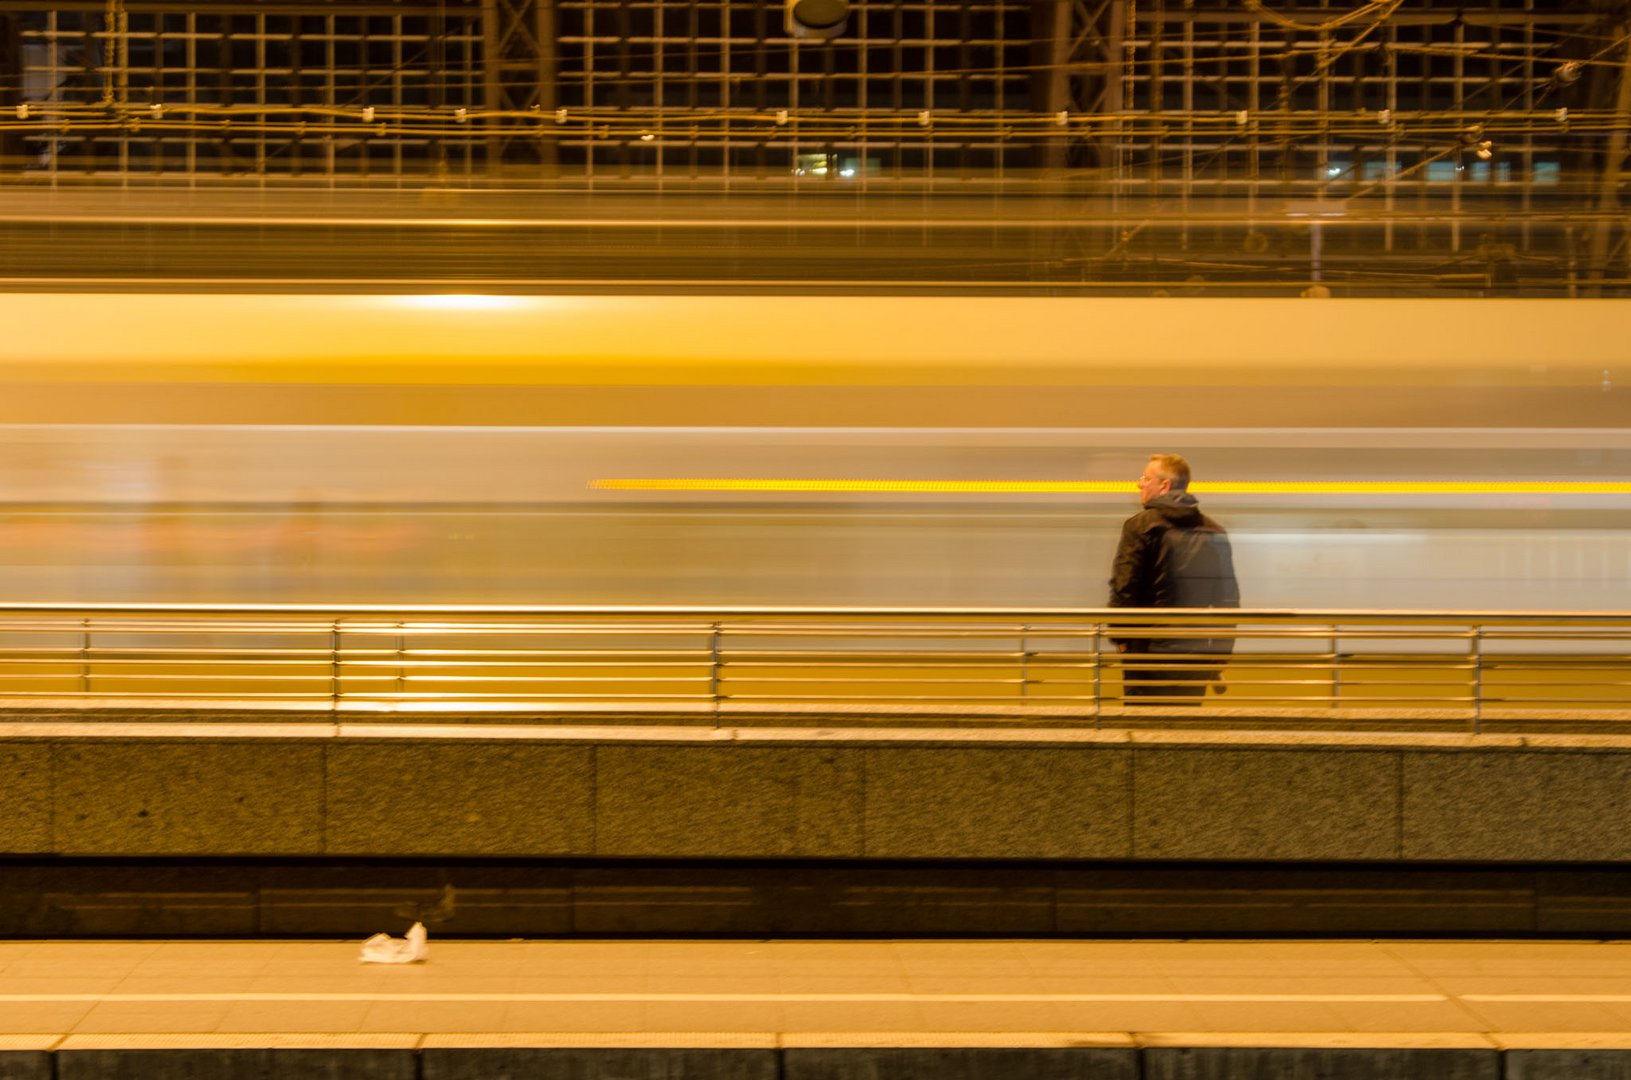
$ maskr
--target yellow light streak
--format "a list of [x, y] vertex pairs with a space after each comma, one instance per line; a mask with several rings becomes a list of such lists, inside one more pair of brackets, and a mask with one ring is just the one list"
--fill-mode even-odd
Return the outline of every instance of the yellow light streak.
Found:
[[[663, 492], [887, 493], [1076, 494], [1136, 494], [1135, 483], [1116, 481], [1043, 481], [779, 478], [678, 478], [610, 478], [591, 481], [590, 487], [597, 490]], [[1366, 481], [1228, 481], [1196, 482], [1190, 486], [1195, 494], [1333, 495], [1631, 495], [1631, 482], [1597, 481]]]

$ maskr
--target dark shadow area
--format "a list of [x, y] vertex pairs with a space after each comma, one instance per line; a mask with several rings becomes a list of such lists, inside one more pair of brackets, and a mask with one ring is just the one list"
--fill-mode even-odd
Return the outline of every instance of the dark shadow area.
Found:
[[0, 935], [8, 937], [351, 937], [425, 921], [441, 937], [1024, 937], [1314, 937], [1599, 938], [1631, 935], [1631, 867], [1601, 865], [1324, 863], [1320, 864], [783, 860], [544, 860], [14, 859], [0, 864]]

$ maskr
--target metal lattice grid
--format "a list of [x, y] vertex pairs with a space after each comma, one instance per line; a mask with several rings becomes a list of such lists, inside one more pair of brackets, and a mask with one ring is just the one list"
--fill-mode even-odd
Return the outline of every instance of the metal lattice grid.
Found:
[[[1335, 33], [1295, 29], [1241, 10], [1204, 10], [1159, 0], [1138, 5], [1126, 41], [1116, 97], [1126, 114], [1149, 119], [1148, 133], [1116, 140], [1106, 179], [1119, 194], [1167, 198], [1187, 212], [1193, 200], [1224, 196], [1244, 198], [1248, 215], [1258, 200], [1332, 200], [1385, 213], [1440, 203], [1451, 217], [1469, 209], [1525, 215], [1539, 204], [1579, 201], [1560, 187], [1566, 178], [1589, 184], [1600, 165], [1595, 140], [1572, 137], [1563, 116], [1608, 98], [1618, 64], [1591, 66], [1586, 77], [1569, 84], [1556, 77], [1563, 65], [1614, 42], [1612, 23], [1589, 11], [1527, 2], [1523, 8], [1474, 12], [1429, 4], [1401, 7], [1372, 25]], [[1387, 223], [1379, 233], [1351, 228], [1326, 239], [1334, 255], [1346, 243], [1385, 250], [1435, 244], [1443, 230], [1414, 229], [1406, 236]], [[1555, 122], [1493, 136], [1490, 156], [1479, 155], [1481, 116], [1516, 112]], [[1402, 131], [1402, 121], [1412, 113], [1440, 113], [1446, 118], [1428, 133]], [[1451, 251], [1488, 237], [1462, 238], [1459, 221], [1448, 224]], [[1233, 114], [1233, 122], [1196, 124], [1196, 116]], [[1305, 119], [1293, 132], [1277, 133], [1286, 115]]]
[[[1477, 15], [1404, 19], [1379, 25], [1372, 39], [1350, 47], [1225, 13], [1208, 16], [1186, 9], [1177, 17], [1161, 5], [1140, 13], [1117, 94], [1130, 125], [1145, 129], [1119, 140], [1114, 182], [1126, 189], [1144, 188], [1164, 194], [1210, 191], [1244, 194], [1271, 187], [1318, 190], [1395, 178], [1416, 187], [1448, 179], [1460, 161], [1447, 162], [1443, 169], [1401, 175], [1425, 153], [1441, 150], [1457, 141], [1401, 139], [1396, 121], [1409, 112], [1435, 111], [1469, 116], [1504, 110], [1534, 111], [1547, 96], [1549, 111], [1583, 99], [1581, 93], [1556, 93], [1547, 76], [1560, 62], [1556, 38], [1579, 26], [1580, 16], [1562, 16], [1560, 25], [1548, 28], [1541, 13], [1520, 24], [1507, 17], [1476, 27]], [[1563, 140], [1528, 137], [1504, 143], [1501, 163], [1472, 170], [1479, 181], [1555, 183], [1564, 151]], [[1351, 129], [1367, 119], [1374, 125], [1374, 137], [1358, 139], [1333, 133], [1334, 120]], [[1293, 134], [1277, 134], [1285, 117], [1303, 118]], [[1475, 71], [1466, 56], [1482, 58]]]
[[[1030, 109], [1032, 13], [1026, 2], [857, 4], [845, 34], [833, 42], [800, 42], [784, 33], [780, 6], [747, 0], [616, 2], [612, 0], [566, 0], [560, 4], [559, 103], [570, 110], [613, 111], [640, 115], [645, 127], [619, 138], [566, 138], [562, 159], [589, 172], [605, 170], [852, 178], [875, 175], [975, 170], [1000, 172], [1010, 163], [1028, 164], [1029, 147], [1001, 137], [999, 118]], [[910, 135], [868, 130], [877, 121], [908, 118]], [[979, 120], [977, 134], [964, 138], [957, 125]], [[696, 135], [695, 122], [706, 116], [711, 131]], [[823, 121], [823, 134], [811, 138], [808, 124]]]
[[[833, 193], [988, 180], [1007, 190], [1106, 198], [1113, 226], [1063, 228], [1029, 255], [1048, 276], [1107, 273], [1129, 282], [1248, 272], [1321, 281], [1321, 260], [1409, 255], [1421, 280], [1497, 279], [1525, 257], [1537, 271], [1574, 282], [1631, 280], [1620, 195], [1631, 120], [1631, 14], [1623, 0], [1529, 1], [1470, 9], [1445, 0], [1361, 0], [1300, 7], [1264, 0], [1200, 6], [1181, 0], [855, 0], [846, 31], [830, 43], [790, 38], [774, 0], [267, 0], [185, 8], [151, 0], [0, 0], [0, 105], [0, 170], [49, 177], [243, 176], [528, 182], [789, 185]], [[1290, 208], [1311, 205], [1346, 216], [1341, 228], [1299, 224]]]
[[[118, 127], [66, 124], [27, 136], [25, 168], [51, 173], [399, 175], [436, 169], [471, 173], [478, 160], [475, 137], [418, 137], [361, 126], [349, 137], [309, 133], [301, 114], [277, 110], [340, 110], [426, 108], [477, 104], [481, 93], [479, 21], [473, 12], [372, 15], [284, 13], [269, 5], [258, 11], [142, 11], [125, 14], [117, 32], [109, 32], [107, 17], [94, 12], [49, 10], [27, 18], [22, 32], [23, 100], [50, 106], [122, 102], [137, 109], [137, 117]], [[197, 104], [245, 110], [242, 117], [202, 123], [173, 119], [177, 111]]]

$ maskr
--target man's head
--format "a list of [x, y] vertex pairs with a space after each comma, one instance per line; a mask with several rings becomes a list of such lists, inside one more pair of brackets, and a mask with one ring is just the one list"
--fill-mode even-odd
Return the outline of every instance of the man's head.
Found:
[[1186, 490], [1190, 480], [1190, 471], [1188, 463], [1183, 457], [1173, 454], [1155, 454], [1150, 457], [1138, 482], [1138, 486], [1141, 504], [1147, 506], [1153, 499], [1170, 492], [1182, 492]]

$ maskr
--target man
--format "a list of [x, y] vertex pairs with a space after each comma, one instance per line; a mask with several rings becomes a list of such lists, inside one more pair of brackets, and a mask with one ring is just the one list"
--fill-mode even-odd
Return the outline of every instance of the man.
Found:
[[[1220, 525], [1200, 512], [1197, 500], [1187, 492], [1191, 474], [1187, 461], [1176, 454], [1152, 454], [1138, 482], [1142, 511], [1125, 521], [1113, 566], [1108, 607], [1239, 607], [1239, 595], [1227, 533]], [[1218, 638], [1112, 639], [1131, 663], [1124, 668], [1125, 698], [1201, 697], [1221, 669], [1209, 656], [1225, 656], [1233, 650], [1233, 637]]]

